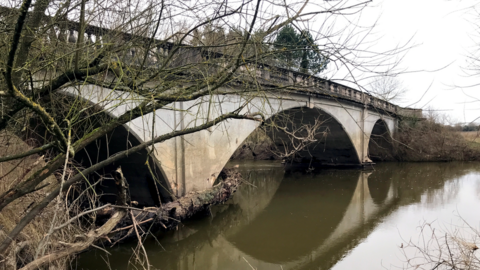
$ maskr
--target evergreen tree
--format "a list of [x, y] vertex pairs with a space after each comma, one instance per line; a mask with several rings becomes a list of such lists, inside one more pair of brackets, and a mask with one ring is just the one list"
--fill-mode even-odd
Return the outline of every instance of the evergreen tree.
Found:
[[306, 73], [310, 73], [310, 72], [314, 74], [322, 72], [326, 67], [329, 60], [323, 55], [318, 47], [315, 43], [309, 31], [307, 30], [302, 30], [299, 36], [299, 45], [300, 49], [299, 53], [301, 54], [300, 71]]
[[279, 32], [276, 38], [274, 45], [275, 49], [282, 51], [276, 55], [276, 59], [277, 59], [280, 66], [285, 68], [290, 69], [298, 67], [298, 63], [295, 62], [298, 60], [298, 54], [297, 47], [299, 43], [299, 37], [297, 33], [294, 28], [290, 25], [285, 25]]
[[290, 25], [286, 25], [279, 31], [274, 44], [275, 49], [282, 51], [276, 58], [279, 65], [286, 68], [300, 71], [306, 73], [310, 73], [314, 74], [319, 73], [326, 68], [328, 61], [326, 57], [322, 55], [318, 47], [313, 40], [312, 36], [308, 30], [304, 30], [299, 33]]

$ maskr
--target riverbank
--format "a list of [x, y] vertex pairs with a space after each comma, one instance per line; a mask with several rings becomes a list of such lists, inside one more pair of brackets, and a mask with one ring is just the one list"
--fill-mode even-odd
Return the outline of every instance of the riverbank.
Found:
[[274, 154], [275, 147], [274, 143], [271, 139], [261, 128], [257, 128], [254, 132], [252, 132], [238, 148], [232, 156], [230, 160], [278, 160], [281, 158], [279, 156]]
[[394, 137], [394, 155], [397, 161], [403, 161], [421, 162], [428, 161], [480, 161], [480, 143], [475, 140], [470, 140], [470, 137], [456, 131], [452, 127], [443, 125], [435, 121], [435, 119], [428, 119], [420, 121], [414, 119], [406, 121], [401, 121]]

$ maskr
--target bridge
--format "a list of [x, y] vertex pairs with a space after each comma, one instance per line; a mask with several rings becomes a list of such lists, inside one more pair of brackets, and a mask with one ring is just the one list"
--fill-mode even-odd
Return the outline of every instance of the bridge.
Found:
[[[264, 125], [278, 147], [286, 152], [296, 147], [292, 137], [305, 136], [305, 132], [292, 135], [292, 131], [301, 126], [312, 126], [316, 123], [322, 123], [314, 136], [315, 141], [299, 151], [299, 155], [321, 165], [365, 166], [372, 163], [372, 159], [391, 149], [391, 136], [395, 132], [399, 117], [421, 117], [421, 110], [400, 107], [376, 98], [368, 94], [337, 83], [307, 74], [259, 64], [249, 64], [240, 68], [237, 75], [243, 81], [252, 81], [252, 77], [246, 75], [253, 73], [255, 82], [269, 89], [265, 91], [246, 91], [235, 83], [228, 84], [218, 91], [222, 94], [207, 95], [187, 102], [173, 102], [154, 112], [132, 120], [114, 132], [101, 143], [96, 143], [75, 156], [81, 162], [104, 159], [110, 155], [167, 133], [201, 125], [223, 114], [240, 110], [240, 114], [251, 115], [262, 115], [265, 120]], [[130, 187], [131, 197], [141, 205], [155, 205], [190, 192], [204, 190], [212, 186], [230, 157], [242, 143], [261, 123], [246, 119], [231, 119], [199, 132], [178, 137], [159, 143], [140, 153], [133, 154], [113, 166], [121, 165]], [[67, 95], [99, 107], [114, 119], [147, 99], [138, 94], [105, 88], [94, 85], [69, 86], [61, 91]], [[202, 55], [191, 54], [191, 49], [185, 49], [184, 57], [176, 62], [201, 61]], [[105, 184], [102, 191], [106, 194], [114, 194], [115, 185]]]

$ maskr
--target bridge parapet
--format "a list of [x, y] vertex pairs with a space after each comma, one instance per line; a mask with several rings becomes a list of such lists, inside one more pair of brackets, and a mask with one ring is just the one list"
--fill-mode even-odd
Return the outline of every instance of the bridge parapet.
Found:
[[[302, 92], [308, 92], [321, 94], [333, 97], [334, 98], [340, 98], [348, 100], [388, 112], [392, 113], [396, 115], [422, 118], [422, 109], [404, 108], [386, 101], [364, 92], [344, 85], [333, 81], [324, 79], [316, 76], [265, 64], [257, 64], [257, 68], [262, 72], [257, 72], [257, 74], [262, 74], [255, 79], [264, 84], [271, 84], [274, 86], [288, 87], [290, 86]], [[244, 72], [248, 69], [255, 69], [254, 64], [248, 65], [249, 67], [242, 70]]]
[[[313, 75], [283, 68], [264, 63], [248, 63], [238, 69], [235, 73], [235, 77], [238, 82], [258, 82], [264, 86], [271, 88], [279, 87], [284, 89], [297, 91], [306, 94], [318, 94], [328, 96], [332, 98], [338, 98], [363, 104], [374, 109], [376, 109], [401, 116], [422, 118], [422, 109], [404, 108], [376, 97], [363, 91], [358, 90], [342, 84]], [[228, 62], [226, 59], [231, 57], [218, 53], [205, 52], [198, 48], [187, 46], [180, 49], [179, 56], [172, 61], [170, 67], [179, 67], [191, 64], [200, 65], [204, 64], [206, 68], [213, 70], [222, 68], [226, 66]], [[167, 55], [173, 47], [173, 43], [161, 50]], [[157, 61], [154, 60], [149, 62], [155, 67]]]
[[[422, 109], [404, 108], [381, 99], [367, 93], [336, 82], [313, 75], [283, 68], [264, 63], [252, 62], [240, 67], [235, 74], [237, 81], [244, 82], [253, 82], [254, 80], [265, 86], [270, 86], [270, 88], [280, 87], [289, 90], [293, 90], [301, 92], [305, 94], [317, 94], [329, 96], [333, 98], [339, 98], [352, 101], [356, 103], [360, 103], [372, 108], [377, 109], [400, 116], [413, 117], [422, 118]], [[198, 48], [194, 47], [184, 47], [180, 53], [181, 57], [177, 57], [172, 64], [172, 67], [180, 66], [190, 64], [197, 64], [215, 59], [214, 64], [209, 64], [210, 68], [216, 69], [212, 65], [216, 65], [221, 68], [226, 66], [227, 61], [221, 60], [230, 57], [219, 53], [213, 53], [202, 51]]]

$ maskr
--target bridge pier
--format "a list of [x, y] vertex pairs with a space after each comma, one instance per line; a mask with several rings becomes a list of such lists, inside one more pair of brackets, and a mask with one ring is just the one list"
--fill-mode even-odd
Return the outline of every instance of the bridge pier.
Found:
[[[185, 170], [185, 140], [184, 136], [179, 136], [174, 139], [175, 149], [174, 153], [175, 165], [175, 192], [177, 197], [185, 195], [186, 191], [186, 184], [185, 179], [186, 181]], [[177, 128], [178, 125], [181, 131], [184, 129], [184, 123], [183, 119], [184, 117], [183, 106], [183, 102], [174, 102], [175, 113], [174, 124]]]

